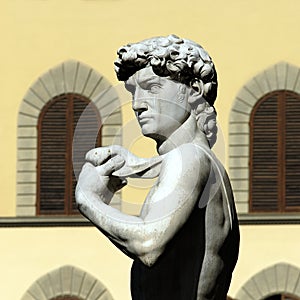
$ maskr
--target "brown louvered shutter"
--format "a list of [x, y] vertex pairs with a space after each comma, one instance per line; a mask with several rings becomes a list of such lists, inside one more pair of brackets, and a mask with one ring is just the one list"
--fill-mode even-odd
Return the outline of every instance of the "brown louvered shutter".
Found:
[[251, 166], [251, 189], [252, 211], [273, 211], [278, 209], [277, 202], [278, 189], [277, 186], [278, 175], [277, 171], [278, 167], [278, 162], [277, 151], [278, 143], [277, 135], [278, 131], [277, 112], [278, 108], [277, 101], [277, 95], [274, 94], [266, 99], [263, 99], [257, 108], [255, 108], [254, 115], [252, 119], [252, 139], [251, 143], [252, 147], [252, 159], [250, 160]]
[[285, 170], [286, 190], [285, 188], [286, 196], [286, 211], [291, 211], [300, 210], [300, 99], [299, 95], [294, 94], [290, 93], [286, 93], [286, 109], [285, 142]]
[[67, 99], [61, 99], [52, 101], [40, 118], [41, 122], [39, 128], [39, 162], [38, 166], [39, 180], [38, 179], [39, 187], [38, 193], [39, 199], [38, 203], [39, 213], [42, 214], [48, 213], [51, 214], [60, 214], [64, 213], [65, 199], [65, 188], [64, 184], [66, 176], [66, 170], [65, 166], [67, 162], [66, 151], [67, 153], [67, 125], [66, 121]]
[[[65, 94], [54, 98], [45, 106], [40, 115], [38, 129], [39, 134], [38, 141], [38, 164], [37, 207], [37, 214], [42, 215], [54, 214], [57, 215], [68, 215], [77, 213], [74, 194], [76, 183], [76, 177], [73, 170], [73, 162], [78, 174], [84, 161], [84, 155], [91, 148], [100, 146], [101, 138], [99, 129], [101, 125], [99, 113], [93, 104], [87, 98], [74, 94]], [[74, 135], [78, 121], [82, 127], [77, 139], [78, 145], [75, 141], [73, 144]], [[82, 129], [87, 137], [88, 141], [92, 140], [93, 143], [82, 141]], [[82, 114], [87, 117], [81, 118]], [[75, 149], [73, 156], [73, 148]]]
[[267, 95], [259, 101], [252, 111], [250, 124], [251, 128], [250, 133], [250, 211], [255, 212], [275, 212], [294, 211], [300, 209], [300, 195], [299, 190], [300, 178], [299, 174], [300, 160], [299, 154], [300, 138], [300, 108], [299, 95], [286, 91], [278, 91]]
[[71, 206], [69, 210], [77, 211], [75, 200], [75, 190], [76, 186], [77, 178], [84, 162], [85, 155], [87, 151], [93, 148], [101, 146], [101, 121], [100, 116], [95, 106], [92, 102], [81, 101], [77, 94], [74, 99], [73, 106], [73, 118], [72, 125], [73, 131], [72, 135], [73, 139], [72, 152], [73, 161], [72, 184], [72, 201], [69, 202]]

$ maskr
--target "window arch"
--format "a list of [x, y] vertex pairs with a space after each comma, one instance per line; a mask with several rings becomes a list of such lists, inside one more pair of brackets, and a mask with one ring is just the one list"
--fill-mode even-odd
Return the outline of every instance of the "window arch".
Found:
[[[30, 87], [24, 97], [21, 103], [18, 116], [17, 141], [17, 179], [16, 216], [36, 216], [37, 212], [36, 208], [38, 183], [37, 181], [38, 145], [38, 122], [41, 111], [55, 98], [61, 95], [74, 94], [78, 95], [90, 100], [101, 116], [102, 126], [102, 135], [101, 142], [102, 146], [114, 144], [122, 144], [122, 122], [121, 103], [117, 92], [103, 76], [88, 66], [80, 62], [72, 60], [68, 60], [57, 66], [49, 70], [35, 81]], [[111, 205], [119, 209], [121, 208], [121, 192], [112, 199]]]
[[[70, 215], [78, 213], [75, 202], [75, 197], [76, 177], [72, 167], [74, 161], [74, 168], [80, 170], [84, 161], [84, 155], [90, 148], [101, 146], [101, 121], [99, 112], [93, 103], [88, 99], [81, 95], [71, 93], [67, 93], [53, 98], [43, 109], [40, 114], [38, 124], [38, 148], [37, 210], [37, 214], [41, 215], [52, 214], [60, 215], [58, 214]], [[83, 127], [84, 134], [81, 139], [76, 141], [76, 149], [73, 149], [73, 145], [74, 133], [78, 122], [83, 113], [89, 118], [81, 119], [80, 127]]]
[[264, 96], [276, 91], [287, 91], [300, 94], [300, 68], [287, 63], [281, 62], [261, 72], [246, 83], [237, 95], [231, 109], [229, 120], [229, 173], [235, 198], [236, 207], [239, 214], [249, 213], [250, 203], [250, 154], [250, 128], [249, 124], [252, 110], [256, 105]]
[[102, 300], [100, 299], [113, 300], [113, 298], [109, 291], [103, 283], [93, 276], [86, 272], [74, 266], [66, 265], [54, 270], [53, 270], [37, 279], [29, 288], [25, 293], [21, 299], [22, 300], [48, 299], [51, 300], [93, 300], [95, 299]]
[[281, 298], [268, 298], [274, 296], [279, 297], [283, 296], [285, 297], [289, 296], [292, 298], [282, 298], [285, 300], [291, 299], [292, 300], [298, 300], [300, 296], [300, 281], [299, 283], [300, 270], [298, 267], [285, 263], [279, 263], [272, 266], [266, 268], [251, 277], [240, 289], [234, 298], [236, 299], [251, 300], [255, 299], [260, 300], [281, 300]]
[[250, 124], [250, 211], [255, 212], [279, 212], [300, 211], [300, 192], [299, 188], [300, 180], [300, 117], [300, 95], [293, 92], [285, 91], [277, 91], [268, 94], [258, 101], [251, 113]]

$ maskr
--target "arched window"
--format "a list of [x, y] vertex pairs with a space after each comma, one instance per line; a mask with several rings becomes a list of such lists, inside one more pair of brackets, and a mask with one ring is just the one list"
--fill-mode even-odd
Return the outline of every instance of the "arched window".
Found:
[[[39, 77], [29, 88], [25, 94], [20, 106], [18, 116], [17, 139], [16, 192], [16, 216], [21, 217], [33, 217], [39, 214], [37, 211], [39, 195], [37, 195], [39, 182], [38, 169], [38, 125], [41, 112], [47, 108], [54, 99], [61, 95], [73, 94], [82, 99], [90, 100], [90, 106], [97, 110], [96, 114], [101, 116], [101, 146], [106, 146], [114, 144], [122, 144], [122, 117], [121, 104], [118, 92], [111, 85], [102, 75], [92, 68], [78, 61], [68, 60], [50, 69]], [[84, 134], [86, 123], [89, 123], [88, 111], [84, 114], [87, 118], [80, 117], [81, 124], [79, 134], [76, 128], [75, 135], [76, 142], [75, 157], [77, 152], [82, 152], [79, 146], [83, 145], [87, 150], [85, 138], [89, 137], [88, 143], [90, 148], [95, 147], [95, 140], [98, 132], [92, 134]], [[111, 205], [116, 208], [121, 210], [121, 191], [112, 200]], [[75, 164], [75, 171], [78, 176], [79, 164]], [[79, 141], [76, 139], [80, 136]], [[89, 138], [92, 137], [93, 141]]]
[[[38, 125], [38, 148], [37, 189], [37, 214], [42, 215], [63, 215], [70, 215], [78, 213], [75, 203], [74, 194], [76, 183], [76, 178], [73, 169], [80, 169], [84, 161], [84, 155], [91, 147], [90, 143], [87, 143], [84, 137], [88, 139], [93, 135], [95, 142], [94, 147], [99, 147], [101, 143], [101, 138], [99, 129], [101, 125], [100, 114], [92, 102], [84, 96], [72, 93], [68, 93], [53, 98], [42, 110], [39, 116]], [[76, 152], [73, 148], [73, 142], [75, 129], [79, 119], [84, 135], [80, 140], [76, 140]], [[86, 117], [82, 120], [80, 118], [84, 111]], [[97, 134], [95, 135], [95, 129]]]
[[113, 298], [105, 286], [96, 278], [88, 273], [73, 266], [63, 266], [42, 276], [35, 281], [24, 294], [21, 300], [36, 299], [63, 300], [92, 300], [99, 299], [113, 300]]
[[250, 119], [250, 212], [285, 212], [300, 211], [300, 191], [299, 187], [300, 183], [300, 95], [289, 91], [277, 91], [268, 94], [258, 101], [252, 111]]
[[292, 300], [300, 300], [299, 289], [299, 283], [298, 279], [300, 274], [300, 270], [298, 267], [285, 263], [278, 263], [276, 264], [261, 270], [250, 278], [241, 286], [239, 290], [235, 296], [235, 299], [251, 300], [255, 299], [264, 300], [278, 300], [282, 296], [287, 298], [282, 298], [285, 300], [291, 299]]

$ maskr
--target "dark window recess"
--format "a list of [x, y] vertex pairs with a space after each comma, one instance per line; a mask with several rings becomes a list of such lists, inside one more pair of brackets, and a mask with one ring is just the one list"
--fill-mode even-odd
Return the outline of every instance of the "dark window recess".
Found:
[[85, 154], [89, 149], [100, 146], [101, 142], [101, 131], [100, 133], [101, 122], [99, 112], [93, 103], [83, 96], [75, 94], [65, 94], [54, 98], [45, 106], [39, 116], [38, 129], [38, 151], [37, 210], [37, 214], [42, 215], [68, 215], [77, 214], [74, 193], [76, 185], [76, 175], [80, 170], [84, 161]]
[[300, 298], [296, 296], [285, 294], [275, 294], [277, 295], [273, 295], [266, 298], [263, 299], [265, 300], [300, 300]]
[[54, 298], [50, 299], [53, 300], [84, 300], [81, 298], [79, 298], [75, 296], [70, 296], [64, 295], [66, 296], [58, 296]]
[[300, 211], [300, 109], [300, 95], [287, 91], [278, 91], [269, 94], [262, 98], [253, 109], [250, 121], [250, 190], [250, 212], [287, 212]]

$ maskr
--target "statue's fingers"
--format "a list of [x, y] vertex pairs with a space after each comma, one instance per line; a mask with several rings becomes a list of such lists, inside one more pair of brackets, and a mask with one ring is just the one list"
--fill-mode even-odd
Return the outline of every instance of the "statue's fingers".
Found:
[[83, 176], [90, 173], [95, 172], [94, 170], [95, 168], [90, 162], [86, 162], [82, 167], [79, 177], [82, 176]]
[[140, 158], [137, 157], [128, 150], [125, 148], [119, 145], [112, 145], [110, 146], [109, 146], [111, 153], [112, 157], [118, 155], [122, 156], [126, 161], [134, 161]]
[[121, 156], [117, 155], [118, 156], [113, 157], [105, 163], [100, 166], [96, 167], [99, 175], [105, 176], [110, 175], [115, 171], [120, 169], [121, 168], [122, 168], [125, 163], [125, 161]]
[[111, 157], [112, 154], [111, 151], [110, 147], [100, 147], [91, 150], [87, 152], [85, 158], [87, 162], [89, 162], [95, 166], [99, 166], [104, 162]]
[[100, 177], [97, 172], [96, 167], [91, 164], [91, 163], [88, 162], [83, 165], [83, 166], [78, 179], [77, 185], [84, 189], [86, 189], [89, 187], [93, 186], [93, 183], [99, 180]]

